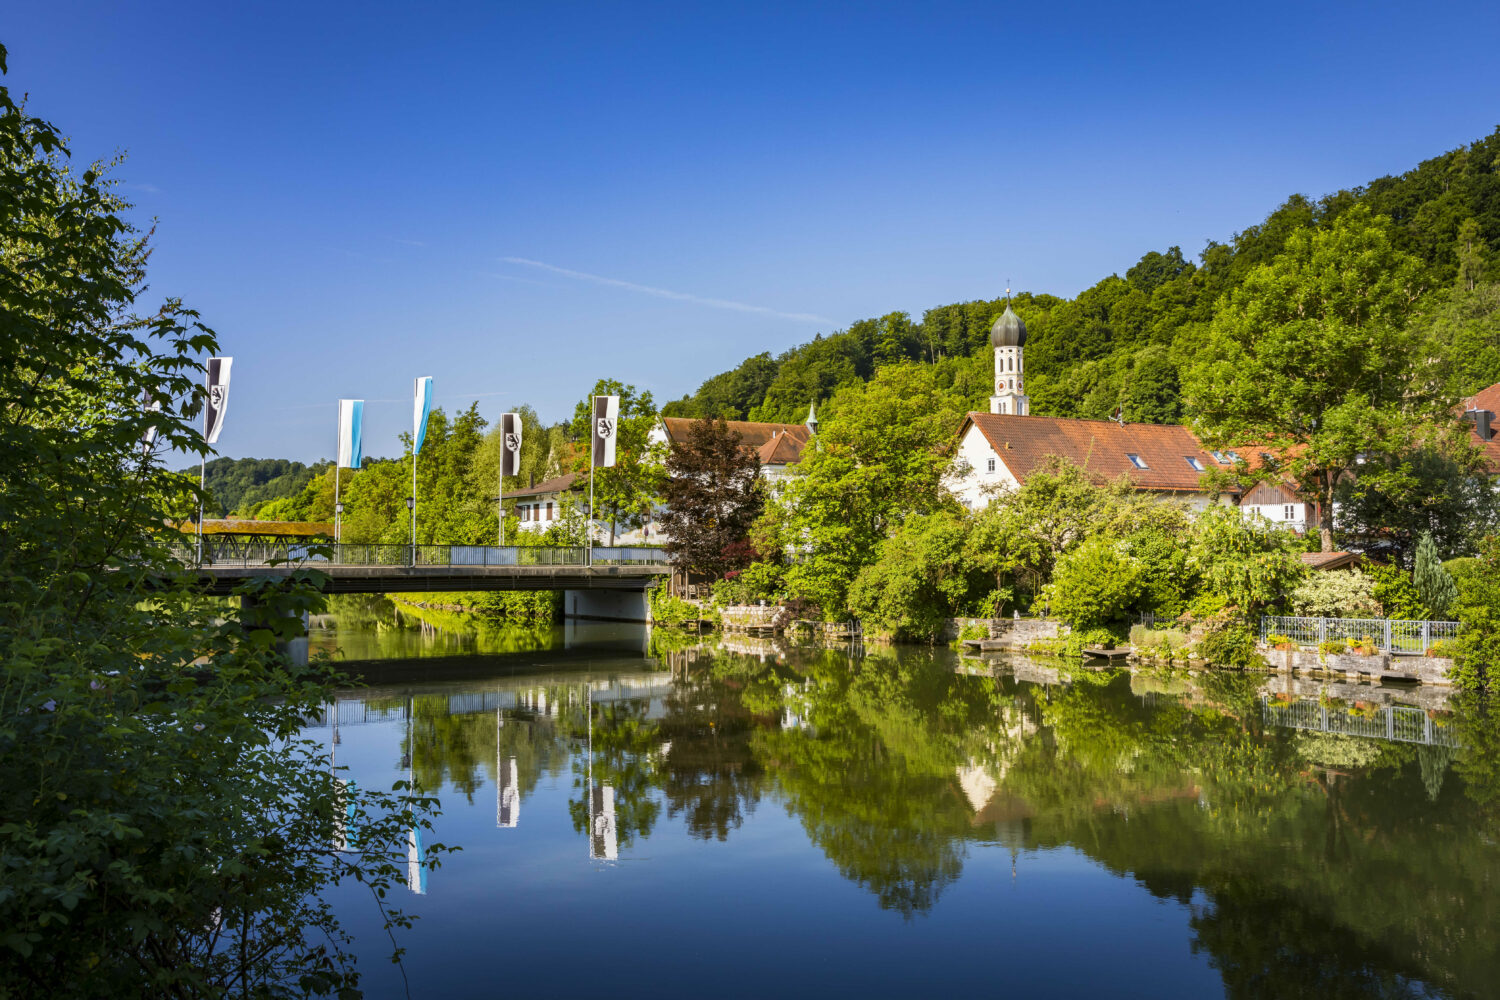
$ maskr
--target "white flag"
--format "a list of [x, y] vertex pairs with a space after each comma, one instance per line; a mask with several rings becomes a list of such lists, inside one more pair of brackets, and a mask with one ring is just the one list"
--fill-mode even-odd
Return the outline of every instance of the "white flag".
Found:
[[341, 399], [339, 403], [339, 424], [338, 467], [358, 469], [362, 464], [362, 418], [363, 400]]
[[207, 365], [207, 389], [208, 395], [205, 422], [205, 442], [210, 445], [216, 444], [222, 430], [226, 410], [230, 381], [232, 357], [209, 358]]
[[613, 467], [616, 463], [616, 443], [618, 435], [618, 422], [619, 396], [594, 396], [593, 401], [593, 439], [592, 450], [594, 467], [599, 468]]

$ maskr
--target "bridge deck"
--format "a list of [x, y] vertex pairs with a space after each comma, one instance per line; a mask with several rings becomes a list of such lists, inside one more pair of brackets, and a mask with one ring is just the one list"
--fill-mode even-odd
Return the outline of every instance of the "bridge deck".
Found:
[[201, 561], [195, 552], [183, 552], [185, 561], [195, 564], [205, 590], [217, 595], [231, 594], [237, 585], [250, 578], [285, 577], [300, 569], [314, 569], [329, 576], [328, 593], [364, 593], [529, 590], [616, 590], [643, 591], [670, 574], [671, 569], [661, 549], [617, 547], [548, 547], [352, 545], [284, 543], [223, 544], [205, 535]]

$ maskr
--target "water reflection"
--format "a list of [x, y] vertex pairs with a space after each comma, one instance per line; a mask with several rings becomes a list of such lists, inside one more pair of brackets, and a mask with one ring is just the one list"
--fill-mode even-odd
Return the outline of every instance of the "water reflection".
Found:
[[[1127, 879], [1186, 912], [1192, 952], [1213, 966], [1227, 996], [1482, 996], [1500, 968], [1495, 927], [1500, 733], [1493, 707], [1432, 692], [1309, 682], [1274, 676], [1093, 670], [1022, 658], [961, 661], [945, 649], [798, 649], [766, 641], [719, 645], [676, 642], [645, 657], [642, 637], [599, 631], [503, 643], [488, 668], [468, 662], [459, 681], [436, 677], [349, 693], [326, 716], [347, 746], [355, 729], [402, 727], [398, 760], [419, 788], [440, 792], [449, 811], [494, 797], [496, 836], [511, 836], [546, 817], [532, 804], [542, 783], [562, 788], [579, 858], [612, 863], [648, 859], [647, 843], [676, 829], [699, 843], [731, 844], [768, 800], [794, 821], [808, 844], [902, 926], [942, 910], [976, 857], [1002, 851], [1011, 877], [1024, 881], [1038, 852], [1077, 852], [1107, 879]], [[426, 890], [419, 840], [412, 839], [413, 889]]]

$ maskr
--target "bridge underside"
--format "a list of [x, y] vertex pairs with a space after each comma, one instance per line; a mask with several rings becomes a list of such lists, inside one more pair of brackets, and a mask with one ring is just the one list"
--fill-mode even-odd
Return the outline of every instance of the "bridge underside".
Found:
[[[596, 566], [592, 567], [508, 566], [353, 566], [324, 564], [311, 566], [330, 578], [323, 590], [328, 593], [375, 593], [479, 591], [630, 591], [641, 593], [668, 578], [670, 571], [666, 566]], [[229, 596], [240, 583], [252, 578], [288, 578], [296, 569], [292, 567], [208, 567], [199, 570], [199, 578], [207, 592], [217, 596]]]

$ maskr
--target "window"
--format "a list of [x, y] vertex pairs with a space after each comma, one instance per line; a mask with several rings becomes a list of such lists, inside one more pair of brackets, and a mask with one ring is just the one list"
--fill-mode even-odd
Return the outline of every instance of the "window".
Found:
[[529, 508], [526, 504], [519, 507], [519, 517], [520, 521], [525, 522], [529, 519]]
[[546, 502], [546, 520], [550, 521], [553, 520], [553, 502]]
[[1149, 467], [1143, 458], [1136, 454], [1127, 454], [1127, 457], [1134, 466], [1139, 469], [1147, 469]]
[[1222, 465], [1230, 464], [1230, 460], [1226, 458], [1224, 453], [1216, 450], [1210, 453], [1214, 460], [1218, 463]]
[[996, 460], [993, 456], [987, 459], [987, 471], [993, 474], [996, 470]]
[[1231, 450], [1226, 453], [1230, 463], [1238, 463], [1241, 459], [1235, 450]]
[[1188, 464], [1196, 471], [1201, 472], [1205, 471], [1205, 465], [1197, 458], [1192, 456], [1188, 456], [1184, 458]]
[[1283, 507], [1283, 520], [1288, 521], [1295, 520], [1295, 505], [1288, 504]]

